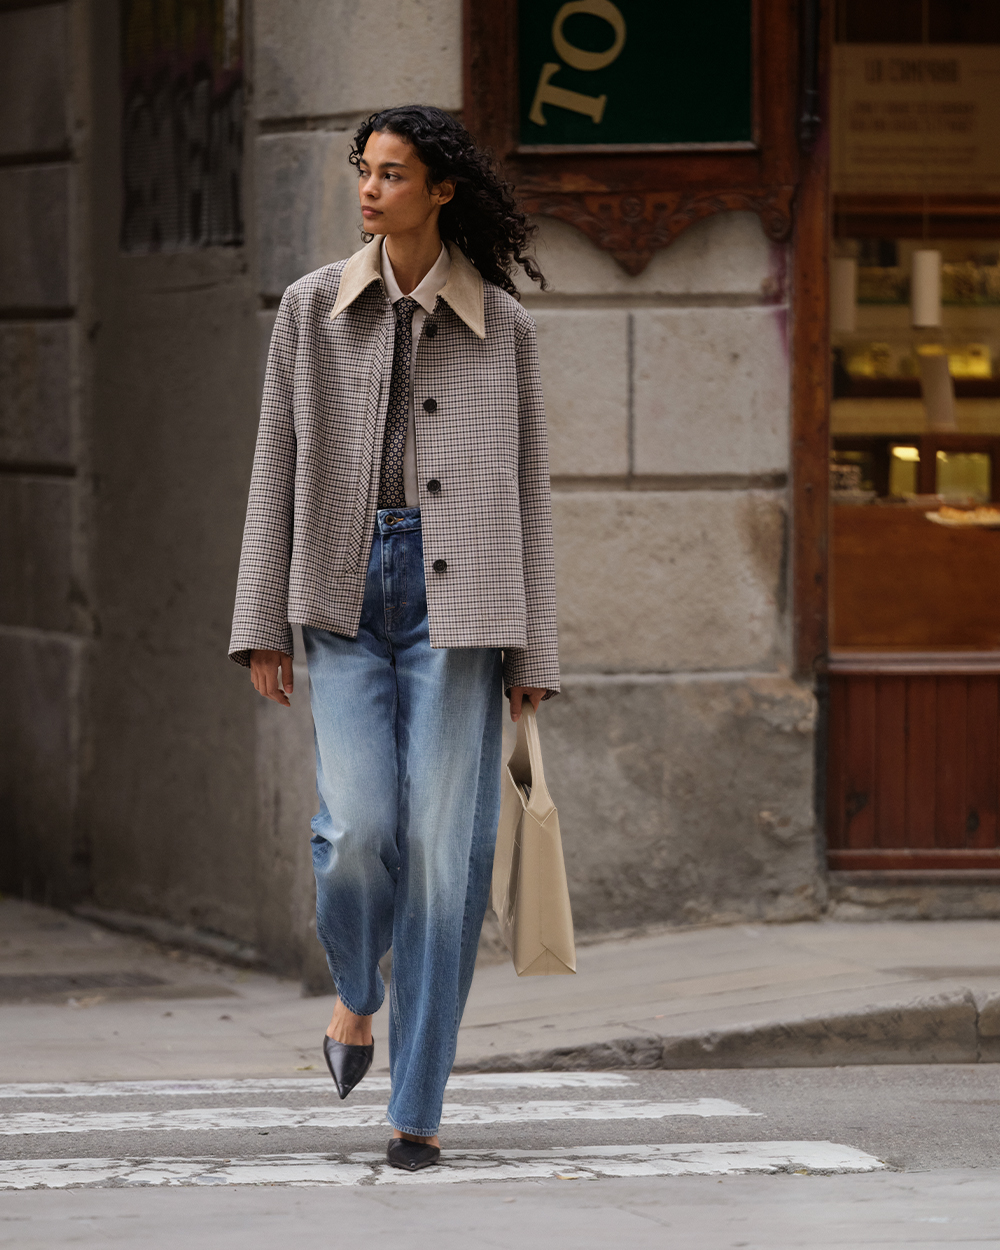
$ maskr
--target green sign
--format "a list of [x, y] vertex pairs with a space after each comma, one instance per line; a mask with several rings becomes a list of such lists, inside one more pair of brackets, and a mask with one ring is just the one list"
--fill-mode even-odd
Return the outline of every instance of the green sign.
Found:
[[570, 0], [519, 0], [520, 137], [522, 145], [547, 146], [744, 143], [752, 140], [752, 0]]

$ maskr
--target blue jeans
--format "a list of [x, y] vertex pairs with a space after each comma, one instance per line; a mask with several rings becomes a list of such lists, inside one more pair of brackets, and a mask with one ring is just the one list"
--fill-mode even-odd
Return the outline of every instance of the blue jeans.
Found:
[[429, 640], [419, 508], [381, 509], [370, 558], [359, 631], [355, 639], [304, 626], [315, 730], [320, 811], [312, 822], [312, 850], [317, 889], [317, 928], [339, 996], [346, 1007], [360, 1016], [377, 1012], [385, 996], [378, 961], [392, 947], [393, 959], [390, 993], [390, 1123], [403, 1132], [427, 1137], [437, 1133], [446, 1083], [454, 1060], [459, 1024], [471, 984], [479, 936], [488, 899], [499, 807], [502, 710], [501, 654], [498, 649], [432, 649]]

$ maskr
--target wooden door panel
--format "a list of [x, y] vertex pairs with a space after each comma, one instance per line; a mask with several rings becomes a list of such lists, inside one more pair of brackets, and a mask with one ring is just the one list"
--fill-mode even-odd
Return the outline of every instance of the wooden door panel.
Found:
[[914, 681], [904, 678], [886, 678], [903, 682], [906, 690], [907, 718], [905, 733], [907, 792], [906, 826], [907, 832], [905, 845], [912, 847], [934, 847], [936, 756], [936, 718], [937, 712], [936, 683], [932, 681]]
[[832, 868], [999, 868], [1000, 859], [1000, 672], [901, 672], [885, 671], [832, 672], [830, 679], [828, 786], [827, 802], [829, 859]]
[[[831, 848], [847, 847], [845, 799], [843, 780], [846, 770], [847, 716], [847, 701], [843, 691], [838, 691], [836, 698], [832, 688], [828, 708], [828, 736], [829, 740], [827, 770], [827, 844]], [[833, 784], [834, 777], [838, 783]]]
[[936, 678], [937, 696], [935, 806], [934, 845], [941, 847], [964, 847], [966, 843], [966, 733], [967, 727], [966, 676]]
[[906, 844], [906, 688], [903, 682], [878, 678], [876, 692], [875, 777], [875, 821], [877, 845], [885, 847], [902, 847]]
[[995, 679], [970, 677], [968, 681], [967, 707], [968, 711], [967, 746], [967, 845], [975, 849], [1000, 845], [997, 834], [998, 796], [998, 766], [1000, 759], [998, 736], [998, 714], [1000, 710], [1000, 684]]
[[849, 730], [846, 745], [847, 766], [844, 804], [847, 845], [854, 847], [868, 847], [876, 845], [875, 814], [876, 692], [876, 679], [872, 677], [861, 677], [849, 685], [847, 692], [847, 718]]

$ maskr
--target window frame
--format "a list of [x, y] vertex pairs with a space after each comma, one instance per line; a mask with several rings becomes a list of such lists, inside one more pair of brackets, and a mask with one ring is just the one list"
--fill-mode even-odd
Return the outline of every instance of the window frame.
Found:
[[531, 214], [561, 219], [579, 228], [599, 247], [610, 252], [629, 274], [641, 273], [657, 249], [668, 245], [689, 225], [718, 211], [756, 211], [768, 236], [777, 242], [787, 239], [792, 229], [792, 206], [799, 175], [797, 126], [799, 62], [795, 0], [753, 0], [754, 143], [667, 145], [589, 145], [585, 147], [521, 146], [519, 139], [517, 0], [464, 0], [464, 122], [477, 141], [489, 147], [502, 162]]

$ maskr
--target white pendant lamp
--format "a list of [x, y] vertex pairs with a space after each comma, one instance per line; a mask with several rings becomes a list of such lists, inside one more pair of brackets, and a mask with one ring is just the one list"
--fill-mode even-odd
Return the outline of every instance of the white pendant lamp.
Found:
[[857, 261], [851, 257], [834, 257], [831, 264], [830, 312], [831, 320], [831, 332], [836, 333], [854, 333], [857, 327]]
[[921, 249], [913, 252], [911, 272], [911, 323], [916, 328], [940, 327], [942, 323], [941, 300], [941, 252], [933, 249]]

